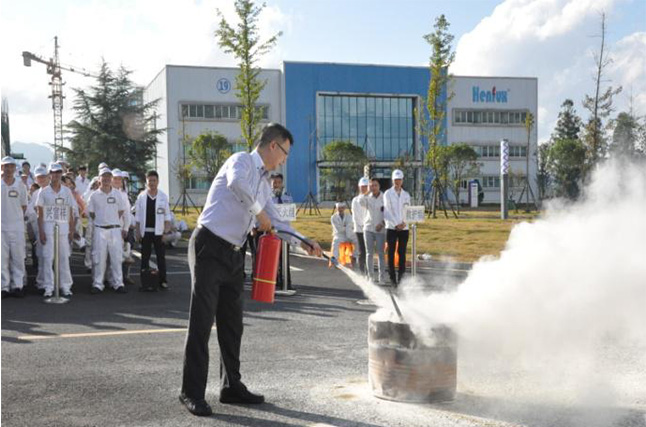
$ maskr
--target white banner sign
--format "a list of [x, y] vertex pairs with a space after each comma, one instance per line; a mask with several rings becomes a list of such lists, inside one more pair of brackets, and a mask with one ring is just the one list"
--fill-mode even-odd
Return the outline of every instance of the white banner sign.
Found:
[[296, 204], [290, 203], [292, 204], [274, 204], [278, 213], [280, 219], [287, 221], [296, 221]]
[[69, 222], [69, 211], [70, 207], [66, 205], [52, 205], [48, 206], [44, 206], [44, 221], [49, 223], [56, 222], [65, 223]]
[[407, 224], [410, 223], [416, 223], [423, 222], [425, 218], [425, 211], [424, 206], [406, 206], [404, 210], [404, 220]]

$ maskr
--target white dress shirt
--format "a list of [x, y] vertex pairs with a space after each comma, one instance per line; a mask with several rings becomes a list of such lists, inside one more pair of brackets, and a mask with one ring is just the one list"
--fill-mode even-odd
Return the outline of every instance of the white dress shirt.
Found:
[[[278, 230], [287, 231], [302, 236], [293, 229], [289, 223], [281, 220], [272, 200], [272, 193], [269, 180], [269, 175], [258, 152], [255, 150], [251, 153], [241, 152], [233, 154], [220, 169], [212, 183], [207, 196], [207, 200], [203, 210], [198, 220], [198, 224], [206, 228], [219, 237], [234, 245], [242, 246], [245, 241], [255, 222], [255, 216], [264, 210], [269, 217], [273, 226]], [[298, 239], [282, 234], [278, 234], [281, 238], [288, 240], [290, 244], [297, 245], [301, 243]]]
[[80, 175], [75, 178], [75, 180], [76, 190], [79, 194], [84, 195], [89, 187], [90, 179], [86, 177], [84, 178]]
[[[384, 216], [386, 228], [392, 230], [396, 229], [396, 226], [404, 222], [404, 207], [410, 205], [411, 201], [409, 193], [402, 188], [399, 194], [393, 186], [384, 193]], [[403, 230], [408, 230], [408, 225], [406, 224]]]
[[119, 212], [123, 213], [126, 209], [126, 206], [120, 194], [119, 190], [113, 188], [107, 193], [100, 189], [93, 192], [90, 197], [88, 203], [88, 213], [94, 213], [94, 224], [101, 227], [108, 226], [120, 225], [120, 216]]
[[356, 233], [363, 233], [363, 228], [367, 212], [365, 207], [362, 205], [361, 200], [362, 194], [354, 197], [351, 204], [352, 213], [353, 231]]
[[[365, 233], [366, 231], [373, 232], [377, 232], [376, 227], [379, 224], [384, 225], [384, 200], [383, 193], [380, 192], [378, 196], [375, 198], [371, 192], [366, 195], [359, 196], [361, 201], [366, 210], [366, 214], [363, 228]], [[382, 228], [378, 233], [385, 233], [385, 228]]]

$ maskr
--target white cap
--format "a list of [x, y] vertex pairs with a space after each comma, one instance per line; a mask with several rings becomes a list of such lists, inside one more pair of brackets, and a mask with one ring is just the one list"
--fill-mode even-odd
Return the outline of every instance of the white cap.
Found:
[[368, 186], [370, 183], [369, 179], [367, 177], [363, 177], [359, 180], [358, 185], [359, 186]]
[[123, 178], [130, 179], [129, 173], [125, 171], [122, 171], [121, 173], [121, 177]]
[[105, 162], [101, 162], [98, 166], [99, 171], [100, 170], [106, 168], [108, 168], [108, 166]]
[[392, 173], [392, 180], [401, 179], [405, 178], [404, 177], [404, 175], [402, 171], [398, 169], [395, 169]]
[[120, 169], [116, 168], [114, 168], [113, 170], [112, 168], [112, 173], [113, 177], [116, 177], [121, 178], [122, 176], [122, 171]]
[[113, 173], [109, 168], [105, 167], [99, 170], [99, 176], [101, 176], [107, 174], [113, 175]]
[[337, 202], [335, 205], [335, 206], [337, 209], [342, 208], [346, 207], [345, 206], [342, 202]]
[[7, 157], [2, 158], [1, 164], [4, 165], [6, 165], [11, 164], [16, 165], [16, 162], [14, 158], [10, 156], [5, 156]]
[[56, 172], [62, 172], [63, 169], [60, 163], [54, 162], [53, 162], [49, 164], [48, 171], [49, 173]]
[[39, 176], [43, 176], [47, 175], [47, 170], [46, 168], [42, 166], [38, 166], [34, 171], [34, 175], [37, 177]]

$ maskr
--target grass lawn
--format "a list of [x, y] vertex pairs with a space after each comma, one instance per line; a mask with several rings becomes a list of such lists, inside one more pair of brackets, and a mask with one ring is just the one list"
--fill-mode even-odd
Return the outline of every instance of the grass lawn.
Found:
[[[418, 254], [429, 253], [435, 258], [444, 257], [451, 257], [456, 261], [473, 262], [485, 255], [497, 256], [504, 247], [511, 229], [514, 225], [523, 221], [534, 221], [539, 215], [535, 212], [528, 213], [511, 211], [507, 221], [500, 220], [500, 212], [494, 208], [483, 208], [475, 210], [465, 210], [461, 212], [459, 219], [455, 219], [450, 212], [447, 220], [441, 211], [436, 219], [427, 218], [425, 222], [418, 225]], [[331, 245], [331, 229], [330, 218], [332, 213], [331, 209], [321, 209], [321, 215], [312, 215], [300, 214], [297, 220], [292, 224], [298, 231], [309, 237], [317, 240], [325, 250], [329, 250]], [[177, 218], [186, 220], [189, 228], [193, 229], [196, 223], [197, 215], [194, 210], [186, 216], [176, 212]]]

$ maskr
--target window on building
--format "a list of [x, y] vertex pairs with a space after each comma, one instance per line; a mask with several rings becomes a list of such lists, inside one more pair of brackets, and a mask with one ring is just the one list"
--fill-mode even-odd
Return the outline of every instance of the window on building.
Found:
[[[182, 118], [213, 120], [240, 120], [242, 115], [242, 106], [238, 104], [237, 105], [225, 104], [199, 104], [181, 104], [180, 111]], [[257, 113], [261, 115], [261, 121], [269, 121], [269, 106], [265, 105], [257, 106]]]
[[453, 111], [453, 123], [459, 125], [477, 125], [482, 124], [500, 126], [515, 126], [524, 125], [525, 120], [527, 113], [526, 111], [512, 111], [490, 110], [477, 110], [455, 109]]
[[414, 98], [408, 97], [331, 95], [321, 94], [317, 100], [317, 118], [322, 146], [334, 140], [349, 140], [362, 147], [366, 153], [368, 157], [378, 160], [389, 161], [405, 155], [414, 156]]

